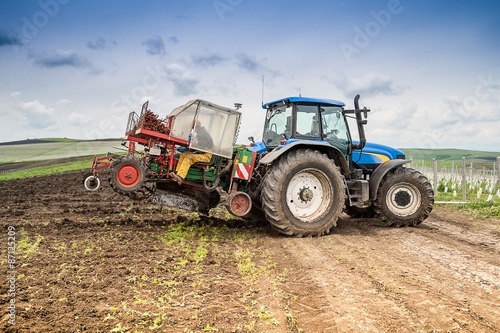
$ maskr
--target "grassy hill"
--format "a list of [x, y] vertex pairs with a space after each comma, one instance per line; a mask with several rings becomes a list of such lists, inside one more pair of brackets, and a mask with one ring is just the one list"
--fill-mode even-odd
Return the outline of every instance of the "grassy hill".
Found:
[[401, 148], [402, 151], [404, 151], [407, 158], [412, 158], [415, 160], [432, 160], [434, 157], [436, 160], [449, 161], [454, 161], [461, 160], [463, 156], [467, 159], [480, 160], [495, 162], [498, 156], [500, 158], [500, 152], [490, 152], [469, 150], [457, 149], [429, 149], [407, 148]]
[[105, 154], [109, 152], [113, 153], [122, 152], [121, 139], [99, 140], [84, 140], [48, 138], [49, 139], [36, 139], [8, 142], [0, 145], [0, 164], [10, 163], [29, 162], [46, 160], [67, 158]]
[[90, 169], [92, 161], [94, 155], [105, 155], [108, 153], [117, 154], [124, 153], [121, 139], [91, 140], [91, 141], [62, 138], [42, 138], [8, 142], [0, 144], [0, 181], [18, 178], [22, 178], [53, 174], [67, 171], [76, 170]]
[[412, 159], [420, 166], [432, 167], [433, 163], [433, 159], [436, 159], [439, 168], [456, 166], [457, 168], [462, 162], [462, 158], [465, 157], [465, 163], [467, 168], [470, 168], [473, 164], [473, 168], [477, 169], [494, 170], [492, 169], [498, 170], [497, 157], [500, 157], [500, 152], [492, 152], [457, 149], [429, 149], [407, 148], [401, 148], [407, 159]]

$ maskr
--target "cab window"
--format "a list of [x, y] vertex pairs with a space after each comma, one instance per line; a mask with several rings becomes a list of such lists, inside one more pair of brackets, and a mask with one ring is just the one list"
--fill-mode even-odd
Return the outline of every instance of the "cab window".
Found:
[[323, 131], [323, 138], [328, 142], [342, 151], [346, 151], [349, 143], [349, 136], [347, 126], [340, 107], [329, 106], [327, 107], [322, 107]]
[[304, 137], [321, 138], [321, 130], [320, 123], [318, 119], [320, 119], [318, 113], [319, 109], [317, 105], [297, 105], [296, 128], [296, 133], [298, 137]]

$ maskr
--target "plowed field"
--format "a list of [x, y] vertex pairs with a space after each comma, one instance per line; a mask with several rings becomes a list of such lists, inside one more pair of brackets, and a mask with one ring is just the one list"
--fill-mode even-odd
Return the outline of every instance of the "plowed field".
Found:
[[[500, 221], [496, 219], [478, 220], [438, 206], [421, 226], [414, 228], [384, 228], [374, 219], [354, 219], [343, 216], [331, 234], [318, 238], [289, 238], [276, 233], [265, 223], [248, 224], [232, 217], [221, 207], [204, 216], [153, 204], [149, 201], [136, 202], [116, 194], [105, 184], [95, 193], [85, 192], [81, 184], [82, 173], [67, 173], [48, 177], [0, 182], [0, 211], [1, 239], [0, 332], [435, 332], [500, 332]], [[14, 238], [16, 250], [8, 249]]]

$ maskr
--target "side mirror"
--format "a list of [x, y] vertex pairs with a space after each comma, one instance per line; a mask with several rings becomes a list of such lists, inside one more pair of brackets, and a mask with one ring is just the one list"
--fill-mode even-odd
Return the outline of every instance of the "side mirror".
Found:
[[251, 136], [247, 138], [249, 139], [248, 140], [253, 143], [255, 143], [254, 138], [255, 137]]

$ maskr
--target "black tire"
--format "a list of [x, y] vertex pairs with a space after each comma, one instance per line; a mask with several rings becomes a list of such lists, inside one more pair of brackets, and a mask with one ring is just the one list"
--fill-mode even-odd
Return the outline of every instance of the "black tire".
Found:
[[215, 207], [218, 206], [221, 200], [221, 198], [220, 193], [216, 190], [210, 192], [208, 192], [207, 195], [209, 199], [208, 205], [210, 209]]
[[374, 205], [370, 205], [370, 206], [363, 207], [353, 206], [347, 207], [344, 212], [348, 215], [353, 218], [369, 218], [377, 216], [373, 206]]
[[344, 179], [338, 167], [325, 155], [317, 151], [309, 149], [299, 149], [282, 156], [273, 166], [264, 179], [261, 197], [262, 208], [267, 219], [275, 229], [281, 233], [298, 237], [307, 236], [319, 236], [330, 231], [337, 221], [343, 210], [346, 196]]
[[252, 207], [248, 215], [242, 218], [244, 219], [251, 222], [257, 222], [261, 223], [262, 222], [266, 222], [266, 217], [264, 212], [259, 208], [258, 204], [254, 202], [252, 205]]
[[434, 195], [432, 187], [427, 178], [422, 174], [414, 169], [399, 167], [386, 174], [379, 187], [377, 193], [377, 198], [374, 202], [374, 207], [378, 217], [388, 226], [399, 227], [416, 226], [424, 221], [429, 215], [432, 210], [434, 201]]
[[95, 174], [91, 172], [89, 172], [84, 175], [83, 180], [83, 185], [86, 190], [91, 192], [96, 191], [100, 188], [101, 184], [101, 181], [99, 177], [93, 175]]
[[95, 174], [92, 172], [87, 172], [83, 175], [82, 180], [82, 184], [85, 184], [86, 179], [90, 176], [92, 176]]
[[127, 155], [115, 160], [110, 164], [110, 168], [108, 180], [114, 191], [122, 195], [126, 195], [135, 200], [141, 200], [151, 196], [156, 187], [156, 183], [150, 183], [146, 182], [147, 166], [139, 159], [131, 155]]
[[152, 196], [155, 191], [157, 187], [157, 183], [155, 182], [145, 182], [143, 186], [142, 186], [140, 190], [126, 194], [132, 199], [135, 200], [143, 200], [148, 198]]

